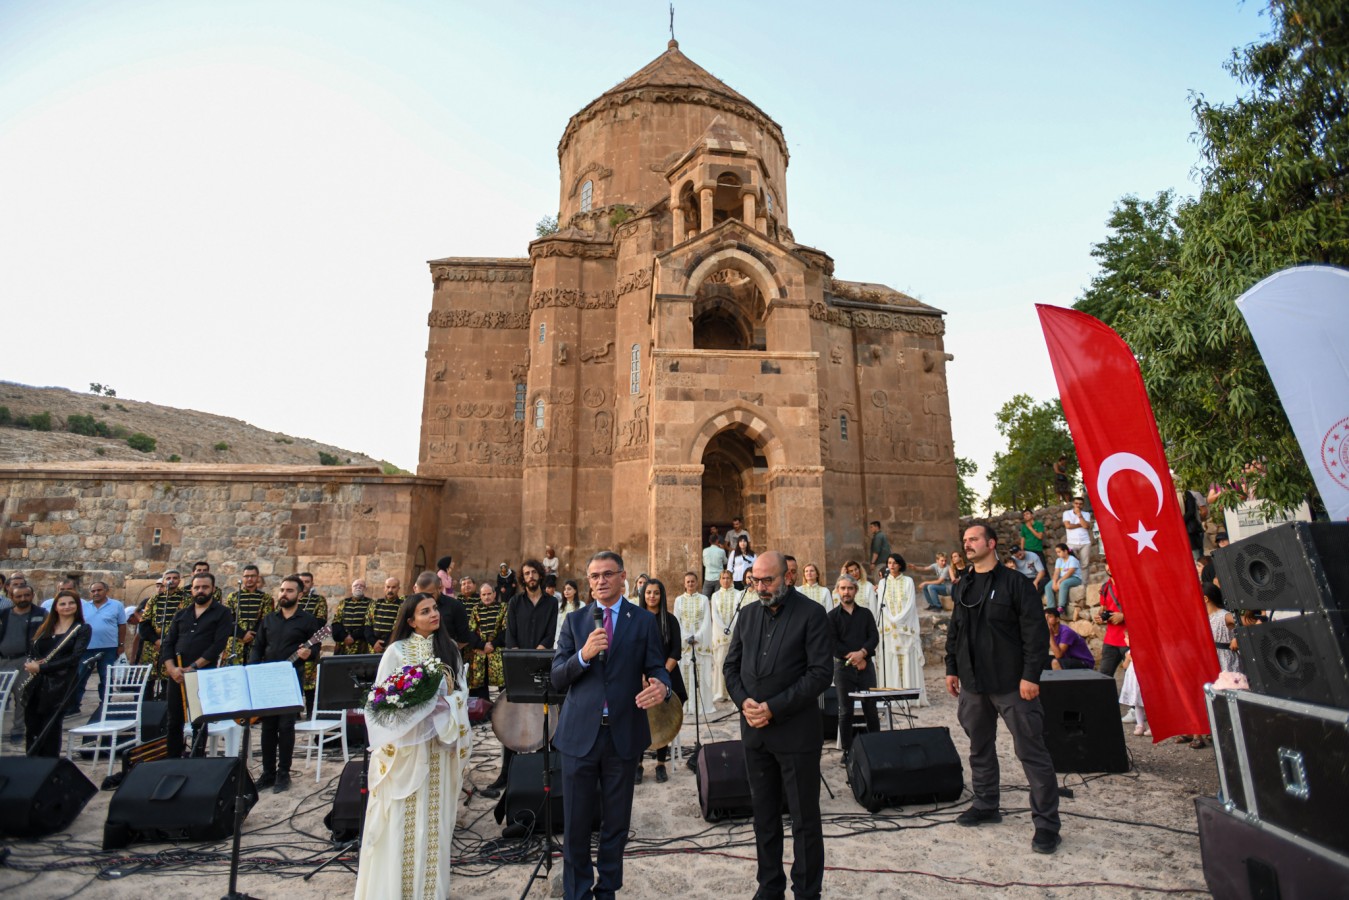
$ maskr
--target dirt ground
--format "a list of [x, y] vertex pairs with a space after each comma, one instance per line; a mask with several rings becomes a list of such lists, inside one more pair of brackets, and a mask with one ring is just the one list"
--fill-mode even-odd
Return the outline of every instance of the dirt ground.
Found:
[[[959, 828], [953, 819], [968, 803], [968, 788], [959, 802], [939, 807], [927, 805], [869, 813], [851, 797], [838, 751], [827, 744], [821, 765], [833, 799], [821, 788], [826, 848], [825, 897], [922, 898], [1005, 897], [1140, 898], [1165, 893], [1205, 897], [1192, 799], [1218, 790], [1213, 751], [1134, 736], [1125, 732], [1135, 770], [1123, 775], [1060, 776], [1073, 795], [1061, 800], [1064, 844], [1053, 858], [1034, 854], [1024, 778], [1005, 733], [1000, 733], [999, 752], [1004, 786], [1003, 823], [975, 828]], [[1, 845], [0, 896], [28, 899], [70, 897], [140, 900], [154, 896], [223, 896], [229, 883], [228, 841], [197, 845], [134, 844], [125, 850], [103, 853], [99, 847], [111, 792], [102, 791], [88, 804], [69, 830], [37, 841], [9, 841]], [[648, 758], [644, 784], [637, 786], [622, 896], [632, 898], [745, 898], [754, 892], [755, 854], [751, 827], [745, 822], [708, 824], [700, 817], [695, 777], [682, 763], [672, 766], [668, 783], [657, 783]], [[350, 895], [356, 876], [336, 865], [305, 882], [302, 877], [333, 851], [322, 820], [331, 808], [340, 766], [330, 758], [319, 781], [298, 752], [292, 790], [281, 795], [265, 791], [245, 822], [239, 889], [252, 897], [295, 899]], [[489, 799], [474, 795], [461, 807], [455, 841], [454, 897], [492, 898], [520, 897], [540, 853], [538, 842], [503, 839]], [[955, 701], [945, 694], [939, 669], [929, 665], [926, 674], [933, 707], [915, 711], [915, 725], [948, 727], [963, 761], [969, 747], [955, 720]], [[484, 786], [496, 775], [500, 745], [485, 725], [477, 730], [468, 783]], [[720, 704], [712, 722], [703, 724], [703, 742], [735, 738], [739, 732], [729, 704]], [[560, 893], [561, 857], [557, 857], [548, 889], [536, 881], [530, 897]], [[680, 735], [685, 748], [694, 743], [694, 726], [689, 720]], [[98, 784], [105, 770], [82, 765]]]

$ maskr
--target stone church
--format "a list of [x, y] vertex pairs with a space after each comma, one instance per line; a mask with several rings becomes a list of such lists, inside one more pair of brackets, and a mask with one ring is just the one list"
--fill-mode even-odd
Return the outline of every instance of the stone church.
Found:
[[689, 59], [672, 40], [663, 54], [571, 116], [559, 141], [559, 231], [534, 241], [520, 258], [451, 257], [429, 261], [433, 285], [418, 476], [444, 481], [435, 547], [452, 550], [464, 571], [485, 573], [554, 545], [565, 572], [578, 573], [593, 550], [612, 547], [624, 555], [629, 573], [648, 571], [670, 578], [698, 565], [708, 528], [741, 515], [758, 549], [781, 548], [834, 574], [843, 560], [864, 555], [867, 520], [881, 520], [894, 547], [919, 564], [957, 539], [957, 494], [945, 369], [943, 312], [883, 285], [836, 279], [830, 255], [794, 240], [786, 176], [788, 149], [781, 127], [756, 105]]

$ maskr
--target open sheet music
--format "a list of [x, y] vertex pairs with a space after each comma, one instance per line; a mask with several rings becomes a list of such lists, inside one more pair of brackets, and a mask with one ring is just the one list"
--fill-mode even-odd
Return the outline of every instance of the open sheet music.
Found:
[[295, 666], [291, 662], [277, 662], [223, 667], [185, 673], [184, 684], [191, 721], [204, 717], [219, 716], [273, 709], [286, 709], [304, 706], [304, 699]]

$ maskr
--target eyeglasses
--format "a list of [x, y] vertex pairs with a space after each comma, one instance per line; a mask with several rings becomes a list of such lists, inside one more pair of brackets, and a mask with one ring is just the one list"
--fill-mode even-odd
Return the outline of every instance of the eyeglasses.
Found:
[[597, 582], [614, 578], [621, 574], [621, 570], [613, 570], [594, 573], [588, 573], [587, 577], [590, 582]]
[[756, 586], [766, 587], [774, 583], [780, 576], [773, 576], [763, 577], [747, 576], [746, 581]]

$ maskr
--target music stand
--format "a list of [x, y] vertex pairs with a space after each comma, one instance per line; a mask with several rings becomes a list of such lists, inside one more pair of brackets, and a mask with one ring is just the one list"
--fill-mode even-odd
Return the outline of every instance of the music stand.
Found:
[[[319, 660], [318, 692], [315, 698], [315, 708], [326, 710], [346, 710], [363, 708], [376, 682], [381, 655], [377, 654], [330, 655]], [[356, 837], [341, 845], [332, 855], [302, 877], [306, 882], [333, 863], [338, 862], [355, 875], [356, 871], [343, 856], [354, 850], [359, 857], [362, 836], [358, 833]], [[359, 783], [359, 795], [360, 819], [363, 824], [368, 800], [369, 732], [363, 744], [363, 761]], [[345, 717], [341, 726], [346, 727]]]
[[512, 703], [540, 703], [544, 705], [543, 725], [544, 735], [543, 795], [544, 837], [542, 856], [536, 865], [521, 895], [521, 900], [527, 896], [535, 880], [543, 879], [546, 887], [551, 871], [553, 851], [560, 850], [553, 838], [551, 794], [551, 737], [548, 720], [550, 704], [561, 701], [567, 690], [557, 690], [552, 686], [551, 671], [554, 654], [553, 650], [502, 650], [505, 690]]

